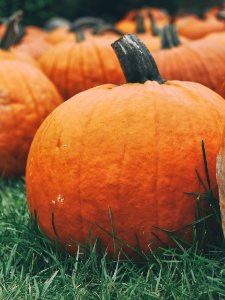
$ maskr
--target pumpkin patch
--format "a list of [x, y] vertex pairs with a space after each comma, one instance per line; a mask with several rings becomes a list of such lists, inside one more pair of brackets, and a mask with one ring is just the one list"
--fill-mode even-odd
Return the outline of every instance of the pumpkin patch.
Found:
[[0, 0], [0, 299], [124, 300], [153, 299], [167, 300], [225, 299], [224, 262], [225, 228], [225, 0], [119, 0], [58, 0]]
[[[19, 8], [15, 3], [12, 13], [10, 7], [0, 21], [0, 173], [2, 178], [9, 180], [25, 175], [28, 208], [31, 215], [44, 235], [64, 250], [68, 247], [70, 254], [79, 253], [78, 244], [88, 246], [90, 232], [93, 240], [100, 239], [103, 247], [112, 256], [122, 251], [131, 257], [138, 248], [145, 255], [161, 246], [175, 247], [176, 243], [167, 232], [177, 234], [186, 247], [196, 243], [196, 224], [200, 221], [198, 237], [205, 239], [204, 216], [219, 210], [218, 191], [219, 186], [223, 214], [223, 161], [224, 151], [223, 130], [225, 122], [225, 32], [224, 3], [197, 4], [174, 1], [164, 7], [153, 7], [138, 5], [131, 6], [129, 11], [122, 2], [108, 7], [101, 6], [101, 12], [92, 12], [93, 2], [88, 8], [85, 3], [80, 14], [77, 0], [71, 5], [70, 16], [63, 15], [63, 10], [46, 14], [45, 0], [43, 0], [41, 11], [32, 15], [33, 23], [26, 12], [37, 4], [27, 5], [25, 1]], [[208, 216], [212, 232], [218, 225], [220, 217], [213, 221]], [[211, 197], [218, 202], [214, 205], [204, 200]], [[200, 216], [196, 211], [199, 203]]]

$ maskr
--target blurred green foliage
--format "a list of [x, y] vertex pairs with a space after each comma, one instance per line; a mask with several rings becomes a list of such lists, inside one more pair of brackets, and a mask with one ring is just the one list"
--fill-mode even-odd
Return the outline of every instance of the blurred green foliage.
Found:
[[19, 9], [25, 10], [25, 23], [30, 24], [43, 25], [50, 17], [57, 16], [61, 16], [72, 20], [78, 17], [86, 15], [99, 16], [111, 21], [119, 19], [130, 9], [145, 6], [154, 6], [166, 8], [170, 13], [174, 13], [179, 9], [185, 8], [190, 10], [190, 8], [196, 9], [200, 9], [207, 6], [220, 4], [223, 0], [150, 0], [0, 0], [0, 9], [2, 17], [6, 17]]

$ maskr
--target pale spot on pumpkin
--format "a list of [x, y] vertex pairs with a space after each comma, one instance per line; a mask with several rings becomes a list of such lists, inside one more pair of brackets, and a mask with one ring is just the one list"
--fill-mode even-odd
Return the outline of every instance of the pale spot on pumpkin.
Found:
[[55, 199], [51, 201], [53, 205], [54, 204], [63, 204], [64, 202], [64, 197], [63, 199], [62, 195], [58, 194], [60, 195], [57, 195], [56, 199]]
[[4, 98], [8, 96], [8, 94], [9, 94], [7, 90], [0, 90], [0, 97]]
[[59, 194], [56, 199], [58, 203], [59, 203], [63, 204], [64, 200], [64, 197], [63, 199], [62, 195]]

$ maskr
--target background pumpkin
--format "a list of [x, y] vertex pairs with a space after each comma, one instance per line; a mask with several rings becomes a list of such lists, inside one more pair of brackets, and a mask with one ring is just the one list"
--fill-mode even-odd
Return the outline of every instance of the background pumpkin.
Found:
[[4, 28], [4, 32], [2, 34], [0, 44], [0, 59], [9, 60], [17, 60], [25, 62], [37, 67], [38, 65], [32, 58], [28, 53], [17, 51], [13, 46], [15, 41], [20, 34], [18, 31], [18, 24], [22, 16], [20, 11], [18, 12], [17, 12], [8, 19], [6, 24]]
[[165, 78], [197, 82], [206, 86], [215, 91], [218, 90], [225, 75], [225, 43], [220, 41], [219, 40], [219, 33], [218, 36], [214, 36], [211, 41], [210, 36], [197, 41], [181, 43], [177, 43], [177, 39], [171, 40], [172, 44], [168, 48], [156, 52], [154, 56], [160, 71]]
[[17, 61], [1, 61], [0, 68], [0, 148], [0, 176], [7, 177], [12, 177], [24, 175], [25, 171], [26, 161], [30, 145], [34, 135], [41, 123], [52, 110], [62, 102], [62, 99], [56, 89], [47, 77], [39, 70], [27, 64]]
[[222, 20], [220, 20], [213, 16], [211, 16], [205, 19], [201, 19], [196, 16], [187, 16], [189, 17], [184, 17], [180, 19], [176, 22], [176, 25], [178, 29], [178, 31], [181, 35], [190, 39], [196, 40], [208, 35], [209, 34], [214, 32], [218, 32], [225, 31], [225, 22]]
[[[125, 36], [114, 44], [128, 83], [120, 86], [109, 84], [90, 89], [75, 96], [61, 105], [43, 122], [34, 139], [30, 151], [27, 165], [26, 178], [28, 205], [33, 217], [36, 212], [41, 229], [54, 241], [55, 235], [52, 224], [52, 215], [54, 215], [54, 226], [58, 236], [57, 240], [64, 244], [72, 245], [70, 252], [76, 251], [75, 241], [86, 243], [91, 230], [92, 238], [99, 236], [103, 244], [112, 255], [113, 251], [113, 238], [101, 229], [112, 232], [109, 214], [109, 207], [112, 212], [115, 234], [133, 247], [139, 246], [146, 252], [151, 248], [150, 241], [158, 241], [152, 232], [156, 233], [162, 241], [171, 245], [171, 240], [153, 226], [173, 230], [178, 229], [194, 221], [196, 201], [183, 192], [200, 192], [201, 188], [195, 172], [196, 168], [204, 179], [204, 166], [201, 149], [201, 143], [203, 138], [206, 146], [208, 165], [213, 191], [216, 191], [215, 162], [222, 131], [222, 124], [225, 118], [225, 109], [224, 100], [218, 95], [207, 88], [196, 83], [175, 81], [165, 81], [160, 76], [153, 60], [144, 46], [132, 36]], [[184, 238], [190, 241], [193, 233], [189, 232]]]
[[70, 41], [73, 42], [77, 41], [77, 32], [81, 31], [84, 33], [85, 37], [87, 37], [92, 34], [92, 29], [96, 26], [104, 24], [104, 22], [102, 19], [91, 17], [81, 17], [83, 18], [79, 18], [72, 23], [69, 27], [65, 27], [57, 28], [49, 33], [45, 40], [53, 45], [56, 45], [61, 43]]
[[63, 43], [49, 50], [40, 60], [40, 65], [45, 74], [50, 78], [57, 87], [59, 91], [66, 101], [70, 97], [80, 92], [92, 87], [109, 82], [116, 83], [124, 83], [124, 77], [114, 53], [109, 44], [109, 42], [101, 39], [88, 39], [77, 43], [73, 42]]

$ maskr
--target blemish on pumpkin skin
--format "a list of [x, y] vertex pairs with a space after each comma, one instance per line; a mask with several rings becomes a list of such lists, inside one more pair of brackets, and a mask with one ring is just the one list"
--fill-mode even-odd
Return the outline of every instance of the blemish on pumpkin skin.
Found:
[[60, 148], [61, 147], [61, 143], [60, 139], [58, 139], [56, 144], [56, 148]]
[[64, 197], [63, 199], [62, 195], [59, 194], [57, 197], [57, 202], [63, 204], [64, 200]]
[[54, 203], [54, 205], [57, 204], [64, 204], [64, 197], [63, 199], [62, 195], [58, 194], [60, 195], [57, 195], [56, 199], [55, 199], [51, 201], [53, 205]]

